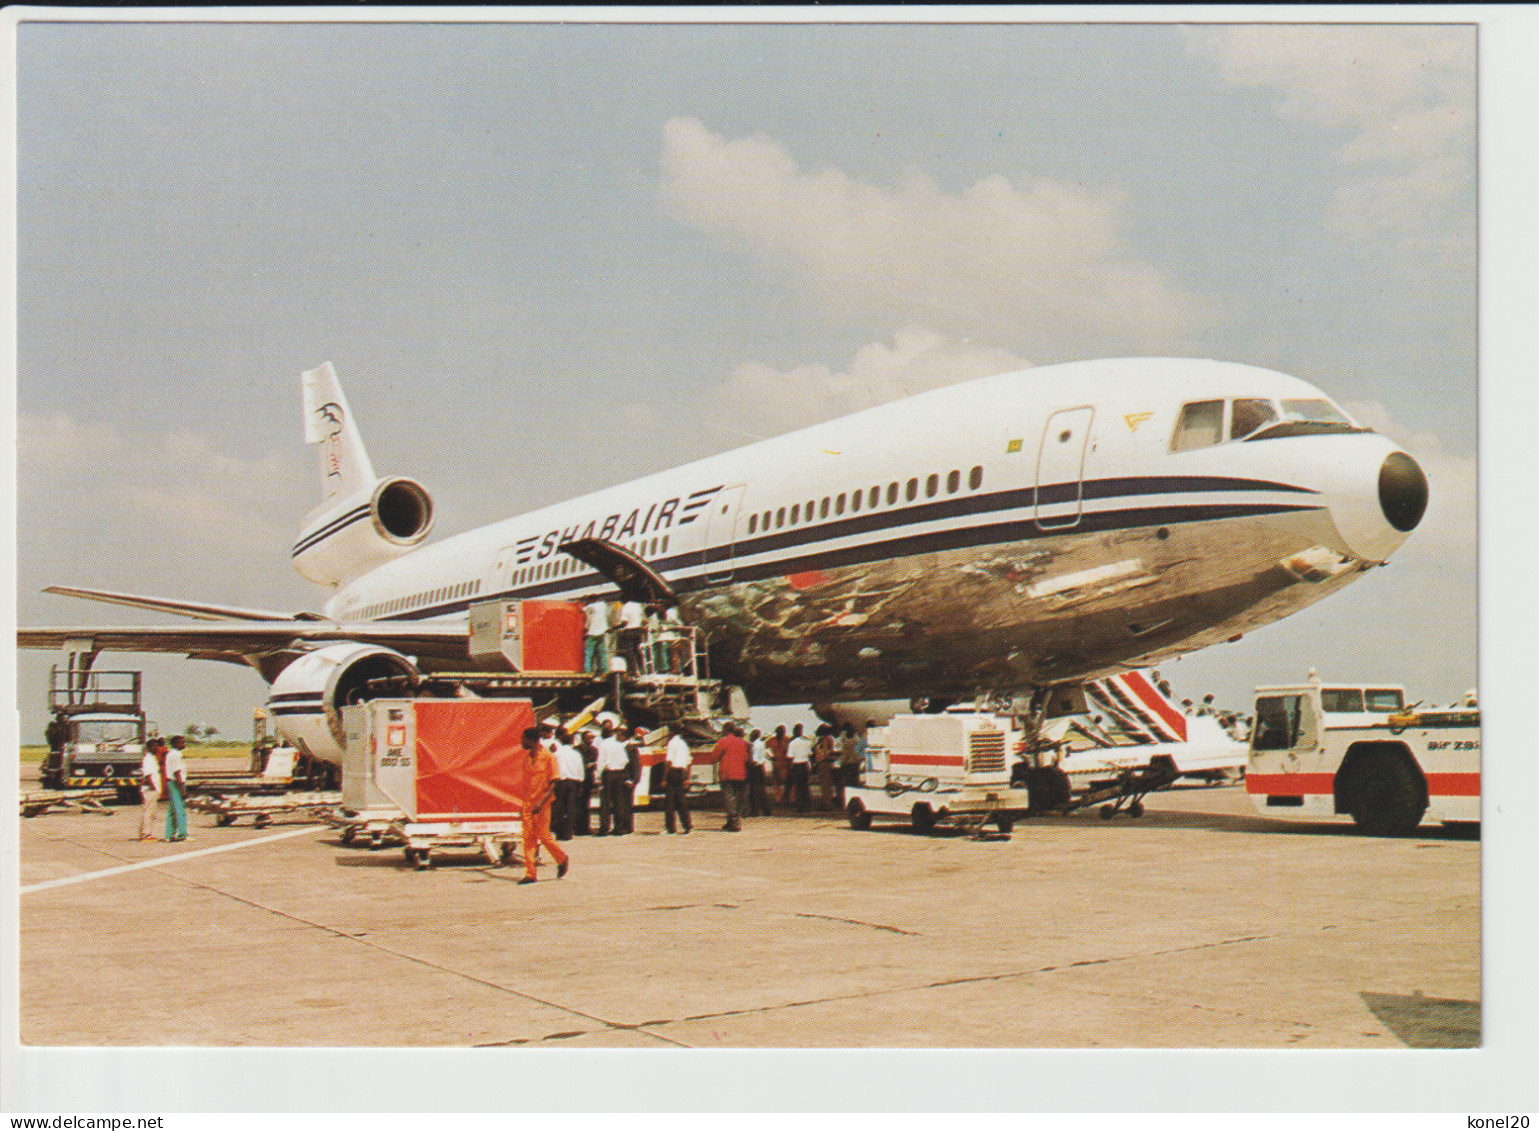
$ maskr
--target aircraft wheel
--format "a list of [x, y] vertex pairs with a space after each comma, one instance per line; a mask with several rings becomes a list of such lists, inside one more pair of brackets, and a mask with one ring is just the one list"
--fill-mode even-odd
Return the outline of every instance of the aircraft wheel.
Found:
[[859, 831], [867, 830], [871, 827], [872, 816], [859, 799], [852, 799], [848, 804], [846, 810], [848, 820], [852, 829]]
[[257, 814], [254, 818], [253, 823], [254, 827], [258, 829], [266, 828], [270, 823], [270, 817], [265, 814]]
[[1108, 803], [1102, 806], [1099, 812], [1100, 818], [1104, 820], [1111, 820], [1115, 814], [1116, 810], [1114, 805]]
[[936, 824], [936, 815], [929, 805], [922, 802], [915, 804], [911, 812], [911, 823], [915, 832], [925, 835], [932, 833]]
[[383, 843], [382, 834], [375, 832], [370, 835], [369, 851], [374, 851], [380, 849]]
[[1141, 801], [1135, 800], [1128, 805], [1127, 812], [1131, 818], [1139, 818], [1144, 814], [1145, 810], [1144, 806]]
[[356, 828], [352, 826], [348, 826], [341, 832], [341, 840], [343, 844], [349, 846], [353, 844], [356, 838]]
[[219, 814], [216, 818], [216, 825], [219, 827], [227, 827], [233, 824], [234, 818], [231, 814]]

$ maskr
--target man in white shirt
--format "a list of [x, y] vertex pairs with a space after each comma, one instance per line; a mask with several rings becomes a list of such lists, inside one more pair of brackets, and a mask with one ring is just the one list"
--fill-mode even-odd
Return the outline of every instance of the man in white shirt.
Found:
[[671, 736], [666, 746], [665, 817], [666, 833], [675, 833], [675, 814], [677, 813], [684, 834], [688, 834], [692, 829], [687, 793], [693, 757], [678, 725], [670, 724], [669, 728]]
[[139, 840], [155, 840], [153, 830], [156, 814], [156, 805], [161, 793], [161, 775], [159, 762], [155, 752], [156, 740], [151, 740], [146, 745], [140, 768], [140, 790], [143, 809], [142, 810]]
[[165, 789], [169, 802], [166, 823], [166, 840], [174, 842], [188, 840], [187, 816], [184, 799], [185, 793], [185, 765], [182, 752], [186, 741], [179, 735], [172, 738], [164, 769], [165, 779]]
[[641, 674], [643, 670], [641, 653], [646, 632], [645, 627], [645, 613], [641, 602], [631, 600], [626, 602], [621, 606], [619, 634], [620, 645], [629, 666], [630, 675], [635, 676]]
[[748, 816], [768, 816], [773, 813], [766, 786], [766, 782], [771, 772], [770, 755], [767, 741], [757, 729], [752, 732], [749, 740], [750, 758], [748, 766]]
[[555, 784], [553, 816], [553, 832], [558, 840], [565, 841], [572, 838], [576, 824], [576, 808], [579, 797], [585, 769], [581, 754], [571, 743], [570, 734], [563, 728], [556, 728], [554, 737], [556, 741], [554, 751], [557, 768], [557, 778]]
[[601, 735], [597, 743], [598, 757], [596, 765], [600, 789], [600, 825], [597, 836], [609, 836], [613, 827], [615, 835], [623, 835], [626, 825], [625, 814], [629, 812], [633, 789], [628, 776], [629, 759], [624, 743], [615, 736], [614, 725], [607, 719], [601, 723]]
[[601, 599], [596, 599], [585, 605], [585, 668], [589, 673], [602, 676], [608, 673], [608, 650], [606, 646], [606, 637], [609, 631], [609, 603]]
[[812, 743], [804, 736], [802, 724], [796, 724], [787, 750], [790, 761], [790, 770], [789, 786], [798, 813], [805, 814], [810, 809], [810, 776], [812, 749]]

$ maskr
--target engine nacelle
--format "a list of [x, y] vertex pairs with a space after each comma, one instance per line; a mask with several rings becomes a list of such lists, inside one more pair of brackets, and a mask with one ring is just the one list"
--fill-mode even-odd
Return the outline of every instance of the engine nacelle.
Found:
[[266, 708], [279, 736], [297, 748], [319, 758], [336, 759], [341, 755], [343, 742], [342, 707], [360, 699], [368, 681], [388, 677], [403, 677], [415, 685], [421, 676], [411, 659], [390, 649], [375, 645], [339, 643], [306, 653], [283, 670], [272, 684]]
[[408, 552], [425, 539], [433, 527], [434, 509], [430, 493], [419, 483], [405, 476], [377, 479], [371, 486], [327, 502], [307, 516], [291, 557], [299, 574], [319, 584], [336, 585]]

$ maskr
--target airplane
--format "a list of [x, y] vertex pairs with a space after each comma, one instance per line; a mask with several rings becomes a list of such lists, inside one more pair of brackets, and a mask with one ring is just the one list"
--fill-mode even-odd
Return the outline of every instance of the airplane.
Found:
[[268, 706], [279, 732], [319, 757], [337, 753], [340, 705], [370, 678], [474, 671], [467, 645], [470, 606], [491, 600], [612, 598], [623, 571], [641, 572], [708, 638], [711, 675], [743, 688], [754, 705], [813, 704], [826, 712], [913, 701], [925, 705], [1036, 692], [1134, 670], [1242, 635], [1317, 602], [1386, 561], [1420, 522], [1428, 501], [1427, 478], [1409, 453], [1356, 421], [1310, 382], [1246, 364], [1180, 358], [1125, 358], [1064, 363], [971, 380], [898, 400], [429, 543], [436, 515], [429, 490], [408, 477], [377, 477], [331, 362], [303, 374], [305, 441], [319, 446], [323, 501], [303, 520], [291, 557], [300, 574], [330, 591], [319, 611], [283, 612], [56, 585], [45, 591], [189, 617], [174, 626], [19, 628], [20, 647], [70, 649], [90, 660], [100, 649], [174, 653], [251, 665], [272, 686]]

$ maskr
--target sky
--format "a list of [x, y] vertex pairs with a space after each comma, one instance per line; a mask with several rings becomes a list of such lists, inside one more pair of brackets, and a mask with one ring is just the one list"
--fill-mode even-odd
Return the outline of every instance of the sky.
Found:
[[[24, 23], [17, 33], [16, 620], [22, 625], [163, 623], [167, 618], [41, 594], [47, 584], [73, 584], [285, 610], [316, 608], [325, 597], [287, 562], [300, 519], [320, 497], [315, 455], [301, 443], [299, 372], [333, 360], [379, 472], [415, 476], [435, 494], [436, 538], [761, 438], [958, 380], [1073, 359], [1136, 355], [1211, 356], [1302, 376], [1413, 453], [1432, 483], [1427, 518], [1388, 565], [1291, 619], [1161, 668], [1179, 694], [1243, 708], [1256, 684], [1324, 678], [1404, 682], [1412, 698], [1445, 703], [1476, 683], [1477, 154], [1475, 25], [1175, 24], [196, 24]], [[151, 716], [168, 732], [203, 723], [243, 737], [266, 688], [245, 669], [173, 658], [107, 657], [100, 664], [144, 669]], [[21, 653], [16, 684], [22, 740], [40, 741], [49, 653]]]

